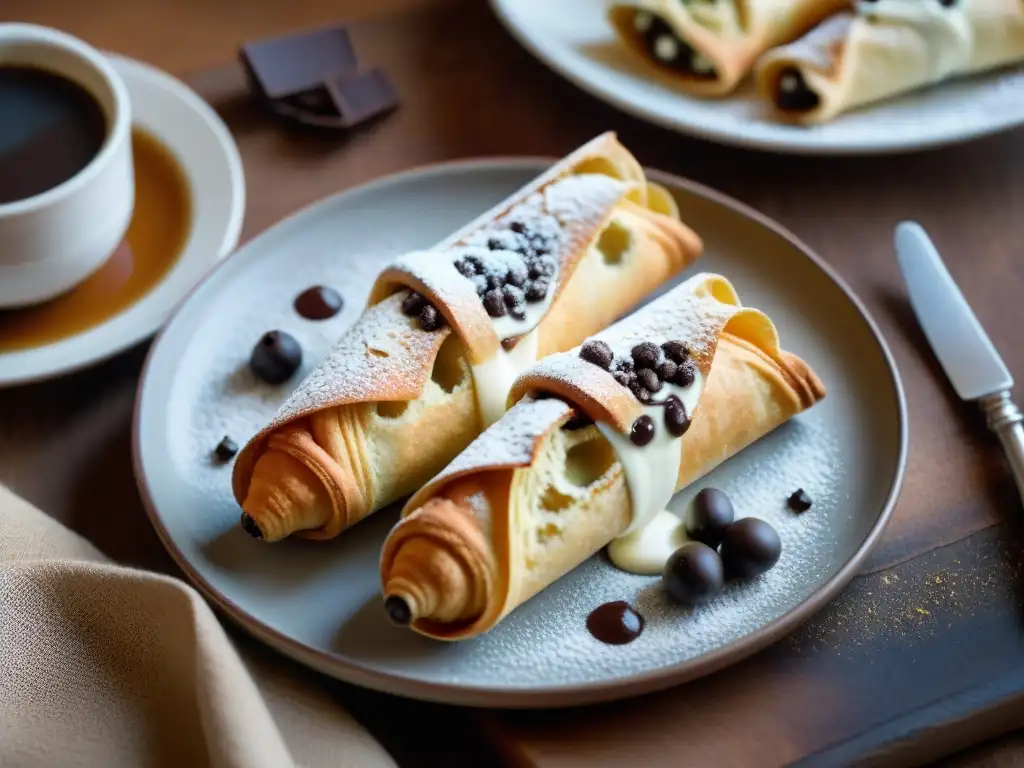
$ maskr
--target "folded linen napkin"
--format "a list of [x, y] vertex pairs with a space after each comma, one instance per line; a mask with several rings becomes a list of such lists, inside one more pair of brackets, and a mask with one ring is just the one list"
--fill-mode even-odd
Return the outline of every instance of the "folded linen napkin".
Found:
[[62, 768], [178, 767], [255, 768], [395, 766], [387, 752], [305, 672], [298, 674], [281, 659], [242, 659], [207, 604], [189, 585], [167, 576], [116, 566], [88, 543], [0, 485], [0, 766]]

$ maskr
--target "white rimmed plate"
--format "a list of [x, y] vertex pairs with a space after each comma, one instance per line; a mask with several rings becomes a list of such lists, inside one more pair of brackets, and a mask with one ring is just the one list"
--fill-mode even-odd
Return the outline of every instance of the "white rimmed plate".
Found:
[[729, 98], [712, 100], [688, 96], [655, 75], [645, 63], [617, 42], [605, 15], [605, 0], [490, 0], [495, 13], [515, 38], [543, 63], [581, 89], [623, 111], [660, 126], [716, 142], [785, 153], [830, 155], [849, 154], [876, 154], [920, 150], [974, 139], [1024, 124], [1024, 65], [932, 87], [846, 114], [825, 125], [806, 127], [779, 124], [768, 118], [749, 81]]
[[214, 110], [182, 82], [151, 66], [117, 55], [110, 56], [115, 69], [125, 82], [131, 101], [133, 123], [154, 136], [173, 154], [186, 177], [192, 197], [192, 221], [180, 256], [172, 268], [146, 295], [120, 313], [79, 334], [44, 346], [0, 353], [0, 386], [20, 384], [68, 373], [115, 355], [155, 333], [176, 305], [213, 265], [235, 248], [240, 234], [245, 208], [245, 183], [240, 155], [231, 134]]
[[[684, 218], [703, 236], [707, 252], [691, 270], [719, 271], [732, 279], [745, 303], [768, 311], [788, 348], [805, 357], [830, 388], [827, 399], [721, 467], [701, 484], [676, 496], [672, 505], [677, 511], [704, 482], [730, 492], [741, 512], [769, 519], [781, 533], [785, 550], [778, 566], [753, 584], [730, 588], [713, 603], [689, 615], [668, 603], [656, 579], [623, 574], [596, 556], [524, 605], [485, 636], [457, 644], [435, 643], [388, 622], [380, 599], [377, 568], [380, 546], [398, 510], [382, 510], [332, 542], [285, 541], [271, 546], [249, 538], [238, 526], [239, 512], [230, 489], [230, 466], [216, 462], [210, 453], [225, 434], [242, 444], [272, 417], [275, 409], [362, 309], [371, 282], [384, 263], [401, 252], [433, 244], [535, 177], [547, 164], [532, 159], [445, 164], [394, 176], [333, 196], [288, 218], [249, 243], [216, 269], [182, 305], [153, 345], [140, 383], [134, 426], [134, 461], [140, 493], [162, 542], [203, 594], [247, 631], [304, 664], [349, 682], [407, 696], [476, 706], [521, 707], [578, 704], [639, 694], [694, 678], [748, 655], [790, 631], [843, 589], [877, 540], [895, 503], [906, 455], [905, 399], [890, 355], [863, 307], [828, 267], [780, 227], [740, 204], [681, 178], [656, 175], [675, 192]], [[288, 386], [274, 387], [258, 382], [246, 365], [254, 342], [268, 329], [286, 329], [304, 347], [304, 367]], [[649, 621], [643, 636], [629, 646], [606, 647], [587, 635], [585, 615], [604, 600], [632, 600]], [[346, 309], [329, 321], [304, 321], [291, 307], [296, 295], [313, 284], [328, 284], [344, 294]], [[785, 498], [799, 486], [814, 497], [814, 509], [798, 518], [785, 509]]]

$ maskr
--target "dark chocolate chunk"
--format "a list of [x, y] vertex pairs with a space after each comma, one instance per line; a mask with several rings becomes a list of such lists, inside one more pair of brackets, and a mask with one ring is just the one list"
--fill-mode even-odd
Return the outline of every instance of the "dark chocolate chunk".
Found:
[[514, 221], [509, 224], [509, 229], [514, 232], [518, 234], [525, 234], [527, 231], [527, 227], [523, 222], [519, 221]]
[[433, 306], [428, 303], [419, 313], [420, 324], [423, 330], [428, 331], [435, 331], [442, 327], [445, 323], [443, 315]]
[[347, 31], [343, 26], [305, 31], [247, 43], [241, 50], [241, 60], [254, 86], [262, 97], [271, 100], [311, 90], [322, 84], [327, 73], [355, 73], [357, 69], [357, 58]]
[[679, 365], [673, 382], [680, 387], [688, 387], [695, 381], [695, 368], [691, 360], [687, 360]]
[[698, 541], [692, 541], [686, 543], [672, 554], [666, 563], [663, 575], [663, 583], [666, 590], [673, 599], [686, 606], [695, 606], [706, 602], [720, 591], [724, 583], [724, 567], [719, 554], [712, 547]]
[[243, 512], [240, 517], [240, 525], [247, 534], [256, 539], [261, 540], [264, 538], [263, 532], [253, 518], [248, 514]]
[[512, 350], [519, 342], [522, 337], [520, 336], [514, 336], [508, 338], [502, 339], [500, 343], [502, 347], [506, 352]]
[[632, 424], [630, 438], [633, 443], [638, 446], [644, 446], [648, 444], [653, 440], [655, 433], [655, 425], [653, 420], [650, 416], [645, 414], [637, 418]]
[[270, 384], [280, 384], [292, 377], [301, 364], [302, 358], [302, 348], [293, 336], [283, 331], [270, 331], [263, 336], [253, 348], [250, 359], [250, 366], [255, 375]]
[[345, 74], [328, 76], [325, 83], [339, 114], [341, 127], [351, 127], [397, 107], [399, 99], [396, 91], [390, 80], [382, 70], [374, 69], [357, 75]]
[[483, 297], [483, 305], [489, 316], [493, 318], [501, 317], [506, 314], [506, 308], [502, 292], [498, 288], [487, 290]]
[[650, 368], [640, 368], [636, 373], [637, 379], [640, 385], [641, 385], [652, 394], [660, 391], [662, 387], [662, 383], [655, 371]]
[[735, 521], [724, 530], [720, 547], [721, 556], [728, 577], [746, 579], [753, 578], [766, 572], [776, 564], [781, 556], [782, 544], [779, 535], [771, 525], [757, 518], [749, 517]]
[[687, 535], [692, 539], [703, 543], [716, 549], [721, 542], [725, 529], [734, 522], [734, 507], [729, 497], [723, 492], [715, 488], [708, 487], [701, 490], [694, 498], [684, 514], [684, 523]]
[[664, 415], [666, 428], [673, 437], [681, 437], [690, 427], [691, 421], [681, 400], [674, 396], [672, 396], [666, 400]]
[[416, 292], [410, 292], [408, 296], [403, 300], [401, 308], [403, 313], [408, 316], [417, 316], [426, 304], [426, 300], [422, 296]]
[[538, 278], [527, 281], [524, 286], [524, 291], [527, 301], [531, 303], [535, 303], [543, 301], [547, 294], [549, 287], [548, 279], [543, 277]]
[[595, 639], [606, 644], [615, 645], [627, 644], [638, 638], [643, 631], [645, 624], [643, 616], [636, 611], [625, 601], [615, 601], [602, 604], [588, 615], [586, 622], [587, 629]]
[[795, 67], [786, 67], [780, 72], [776, 82], [775, 103], [780, 110], [787, 111], [808, 111], [817, 108], [820, 103], [820, 97], [808, 85], [801, 71]]
[[657, 372], [659, 377], [662, 381], [670, 383], [673, 382], [679, 365], [670, 360], [666, 360], [658, 366]]
[[631, 359], [625, 358], [616, 358], [613, 362], [612, 367], [614, 370], [621, 371], [628, 373], [632, 372], [634, 367]]
[[581, 358], [606, 370], [610, 367], [613, 359], [613, 353], [609, 345], [602, 340], [592, 339], [585, 342], [582, 346], [579, 355]]
[[236, 455], [238, 451], [238, 445], [228, 436], [224, 436], [222, 440], [218, 444], [214, 450], [214, 454], [219, 461], [224, 462], [228, 461]]
[[617, 382], [623, 386], [627, 387], [630, 385], [631, 379], [630, 375], [623, 371], [614, 371], [613, 376]]
[[474, 273], [478, 274], [482, 273], [484, 268], [483, 262], [476, 254], [466, 254], [460, 259], [466, 264], [471, 267]]
[[472, 262], [467, 257], [463, 257], [454, 261], [453, 263], [456, 269], [464, 276], [468, 278], [473, 278], [478, 272], [478, 270]]
[[524, 306], [516, 304], [508, 308], [508, 315], [517, 320], [522, 321], [526, 319], [526, 311]]
[[661, 348], [668, 359], [678, 364], [682, 364], [689, 356], [689, 350], [684, 342], [677, 340], [671, 340], [662, 344]]
[[791, 494], [788, 500], [788, 505], [791, 510], [798, 513], [804, 512], [810, 509], [812, 505], [812, 501], [809, 495], [801, 488]]
[[514, 285], [506, 284], [502, 289], [505, 304], [511, 310], [515, 308], [522, 308], [525, 303], [525, 296], [522, 290]]
[[661, 354], [657, 345], [651, 342], [642, 342], [632, 348], [631, 353], [632, 358], [637, 368], [647, 368], [652, 369], [656, 368], [661, 358]]
[[550, 277], [554, 275], [557, 270], [557, 265], [553, 257], [547, 256], [542, 256], [533, 260], [529, 267], [529, 275], [531, 278], [544, 277]]
[[652, 398], [651, 392], [644, 387], [643, 386], [636, 377], [631, 377], [629, 387], [634, 396], [638, 400], [642, 403], [646, 404], [651, 402]]
[[298, 314], [307, 319], [314, 320], [321, 320], [330, 318], [337, 314], [343, 307], [343, 300], [340, 294], [333, 289], [319, 284], [310, 288], [303, 292], [295, 299], [294, 307]]
[[500, 291], [503, 285], [503, 278], [497, 274], [492, 272], [484, 275], [489, 289], [496, 289]]

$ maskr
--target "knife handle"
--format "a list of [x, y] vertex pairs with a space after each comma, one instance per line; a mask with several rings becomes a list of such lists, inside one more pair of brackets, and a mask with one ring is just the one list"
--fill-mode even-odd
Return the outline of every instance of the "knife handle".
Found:
[[1009, 390], [981, 398], [979, 403], [986, 416], [988, 428], [999, 437], [1010, 464], [1020, 495], [1024, 501], [1024, 423], [1024, 417], [1019, 409], [1011, 400]]

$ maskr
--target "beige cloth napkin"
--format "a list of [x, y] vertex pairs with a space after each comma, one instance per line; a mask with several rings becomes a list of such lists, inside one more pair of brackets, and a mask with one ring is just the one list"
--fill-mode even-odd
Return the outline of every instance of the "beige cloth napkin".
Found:
[[314, 678], [273, 659], [244, 663], [207, 604], [187, 584], [169, 577], [113, 565], [90, 544], [0, 486], [0, 767], [137, 768], [147, 766], [254, 768], [394, 766], [392, 758], [342, 707], [317, 686]]

